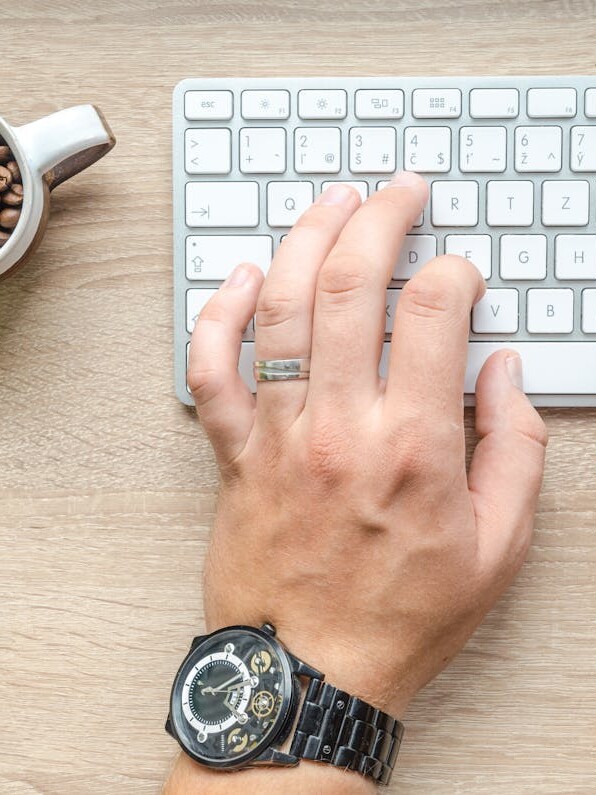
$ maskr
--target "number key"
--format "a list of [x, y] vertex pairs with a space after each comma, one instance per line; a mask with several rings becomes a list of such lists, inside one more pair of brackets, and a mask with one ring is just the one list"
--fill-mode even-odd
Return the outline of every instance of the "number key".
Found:
[[350, 158], [350, 170], [354, 173], [392, 173], [396, 168], [396, 130], [392, 127], [355, 127], [350, 130], [349, 140]]

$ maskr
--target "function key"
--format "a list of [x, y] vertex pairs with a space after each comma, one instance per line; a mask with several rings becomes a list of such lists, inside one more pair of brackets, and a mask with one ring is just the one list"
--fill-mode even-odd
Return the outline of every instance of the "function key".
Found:
[[301, 90], [298, 95], [298, 112], [301, 119], [344, 119], [347, 113], [347, 95], [345, 90], [309, 90]]
[[402, 90], [370, 90], [357, 90], [355, 96], [355, 114], [358, 119], [398, 119], [403, 117], [404, 113], [404, 94]]
[[586, 117], [591, 118], [596, 118], [596, 88], [591, 88], [586, 91], [585, 98], [585, 113]]
[[519, 92], [515, 89], [473, 89], [470, 94], [470, 116], [473, 118], [514, 118], [518, 116], [519, 112]]
[[193, 90], [185, 92], [184, 100], [185, 112], [185, 117], [189, 120], [230, 120], [233, 114], [233, 96], [231, 91], [198, 91]]
[[243, 118], [248, 120], [255, 119], [287, 119], [290, 114], [290, 93], [286, 90], [246, 90], [242, 92], [241, 103], [241, 111]]
[[532, 118], [570, 118], [575, 116], [577, 111], [577, 94], [575, 89], [565, 88], [541, 88], [537, 89], [529, 89], [527, 97], [527, 108], [528, 116]]
[[417, 118], [458, 118], [461, 114], [461, 91], [458, 89], [418, 89], [413, 92], [413, 115]]

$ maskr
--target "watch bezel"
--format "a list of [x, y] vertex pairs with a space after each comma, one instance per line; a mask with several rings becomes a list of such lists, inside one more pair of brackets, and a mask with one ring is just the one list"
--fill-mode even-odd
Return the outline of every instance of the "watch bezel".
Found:
[[[295, 673], [290, 655], [274, 635], [262, 629], [244, 625], [234, 625], [219, 629], [203, 637], [197, 642], [193, 642], [190, 652], [186, 655], [175, 676], [171, 691], [170, 700], [169, 731], [179, 744], [185, 753], [197, 762], [207, 767], [222, 769], [235, 769], [244, 767], [256, 761], [278, 741], [282, 741], [287, 735], [287, 728], [296, 713], [298, 705], [297, 690], [294, 683]], [[277, 654], [283, 670], [282, 689], [282, 703], [274, 726], [263, 740], [257, 747], [237, 758], [217, 759], [200, 755], [186, 743], [184, 737], [179, 734], [175, 717], [178, 713], [174, 708], [175, 698], [181, 677], [190, 662], [200, 660], [204, 653], [202, 649], [219, 635], [225, 635], [229, 633], [248, 633], [271, 645]]]

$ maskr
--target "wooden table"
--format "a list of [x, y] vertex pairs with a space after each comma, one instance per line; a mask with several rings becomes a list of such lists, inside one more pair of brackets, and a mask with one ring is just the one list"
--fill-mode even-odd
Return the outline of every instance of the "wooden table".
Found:
[[[201, 563], [212, 518], [217, 480], [212, 454], [192, 412], [176, 402], [172, 389], [170, 91], [181, 77], [204, 75], [594, 73], [594, 3], [583, 0], [418, 0], [309, 0], [208, 2], [19, 0], [1, 9], [0, 114], [17, 124], [78, 102], [97, 102], [113, 126], [119, 145], [104, 161], [55, 192], [50, 228], [34, 260], [0, 287], [0, 792], [10, 795], [116, 795], [157, 793], [176, 749], [162, 730], [171, 680], [194, 631], [202, 626]], [[408, 717], [408, 737], [391, 793], [430, 795], [564, 795], [596, 793], [596, 411], [544, 411], [551, 439], [534, 545], [519, 580], [451, 668], [419, 696]]]

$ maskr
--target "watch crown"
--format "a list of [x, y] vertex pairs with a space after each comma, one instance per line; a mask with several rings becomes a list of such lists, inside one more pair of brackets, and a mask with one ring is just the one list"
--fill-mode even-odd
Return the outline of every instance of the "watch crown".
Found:
[[271, 636], [275, 636], [276, 634], [276, 629], [272, 624], [268, 623], [264, 623], [261, 628], [262, 631]]

